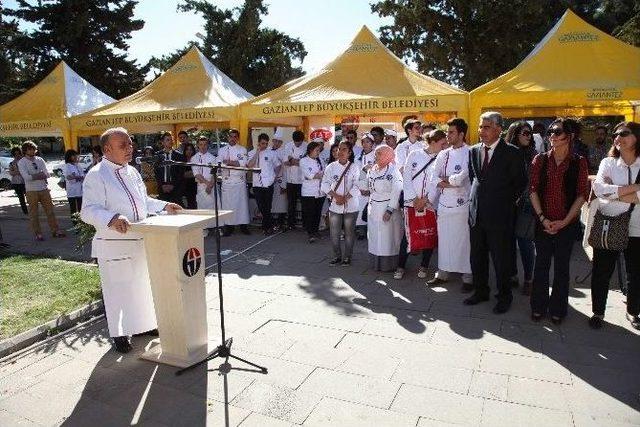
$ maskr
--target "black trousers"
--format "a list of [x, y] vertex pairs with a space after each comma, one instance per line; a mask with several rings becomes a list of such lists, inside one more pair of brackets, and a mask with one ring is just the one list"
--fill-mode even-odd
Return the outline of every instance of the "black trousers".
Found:
[[470, 228], [470, 241], [471, 247], [470, 260], [473, 277], [473, 283], [477, 294], [487, 298], [490, 294], [490, 289], [488, 284], [489, 276], [489, 255], [491, 255], [497, 283], [498, 300], [510, 303], [513, 298], [509, 279], [512, 273], [514, 252], [513, 248], [514, 234], [513, 228], [508, 226], [499, 229], [493, 228], [488, 229], [478, 223]]
[[[535, 262], [533, 284], [530, 303], [532, 312], [543, 315], [548, 312], [551, 316], [562, 318], [566, 316], [568, 308], [568, 298], [570, 278], [570, 261], [577, 230], [577, 222], [574, 222], [554, 235], [546, 234], [540, 227], [536, 232], [535, 244], [537, 253]], [[551, 295], [549, 293], [549, 275], [552, 261], [553, 259], [554, 270]]]
[[[610, 279], [614, 271], [619, 252], [602, 249], [594, 249], [594, 253], [592, 269], [591, 293], [592, 299], [592, 310], [594, 314], [603, 316], [605, 312]], [[624, 253], [628, 285], [627, 302], [627, 313], [636, 316], [640, 314], [640, 237], [630, 237], [628, 246]]]
[[258, 208], [262, 215], [262, 228], [266, 231], [272, 229], [272, 221], [271, 212], [273, 193], [273, 185], [267, 187], [259, 187], [253, 186], [253, 192]]
[[322, 212], [322, 208], [324, 203], [325, 197], [301, 197], [303, 224], [304, 228], [310, 236], [314, 235], [318, 233], [319, 224]]
[[287, 199], [288, 203], [287, 224], [290, 227], [294, 227], [296, 222], [296, 213], [297, 201], [301, 199], [301, 190], [302, 184], [295, 184], [287, 183]]
[[[402, 238], [400, 245], [399, 255], [398, 260], [398, 268], [405, 268], [409, 255], [407, 252], [408, 244], [407, 238], [405, 233], [403, 233]], [[429, 264], [433, 251], [433, 249], [425, 249], [421, 251], [421, 261], [420, 266], [424, 268], [428, 268]]]
[[68, 197], [69, 206], [70, 210], [70, 214], [72, 215], [77, 212], [81, 212], [82, 202], [82, 197]]
[[28, 210], [25, 195], [25, 184], [12, 184], [12, 188], [13, 188], [19, 200], [20, 205], [22, 210], [24, 214], [28, 214]]

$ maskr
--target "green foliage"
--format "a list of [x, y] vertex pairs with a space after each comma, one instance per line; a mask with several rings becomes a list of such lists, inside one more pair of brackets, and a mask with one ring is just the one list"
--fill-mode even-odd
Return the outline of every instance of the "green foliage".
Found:
[[75, 224], [72, 230], [77, 236], [77, 244], [75, 250], [80, 252], [86, 244], [90, 244], [92, 240], [95, 235], [96, 231], [95, 227], [82, 221], [80, 213], [75, 213], [71, 215], [71, 217]]
[[205, 33], [203, 42], [190, 42], [188, 46], [172, 54], [150, 59], [149, 66], [162, 72], [169, 67], [194, 44], [200, 47], [204, 55], [211, 59], [216, 66], [246, 90], [255, 95], [264, 93], [302, 75], [302, 67], [292, 65], [296, 61], [303, 61], [307, 53], [302, 42], [274, 29], [261, 28], [261, 17], [269, 10], [262, 0], [245, 0], [243, 6], [228, 10], [223, 10], [204, 0], [185, 0], [178, 7], [178, 11], [198, 13], [205, 19]]
[[23, 0], [17, 0], [18, 8], [13, 10], [4, 9], [3, 16], [8, 15], [35, 26], [35, 29], [24, 35], [12, 46], [13, 52], [24, 56], [33, 62], [26, 87], [30, 87], [51, 71], [60, 60], [64, 61], [79, 74], [105, 93], [115, 98], [126, 96], [142, 87], [148, 67], [138, 67], [135, 61], [128, 59], [127, 52], [131, 32], [142, 29], [144, 21], [133, 18], [136, 1], [128, 0], [95, 0], [88, 2], [81, 0], [40, 0], [36, 2]]
[[516, 66], [533, 48], [552, 27], [568, 8], [607, 33], [624, 30], [624, 24], [638, 14], [639, 2], [635, 0], [606, 0], [598, 2], [587, 0], [496, 0], [489, 2], [485, 0], [382, 0], [372, 5], [372, 11], [383, 17], [392, 17], [395, 23], [380, 28], [382, 41], [398, 56], [417, 65], [418, 69], [423, 73], [470, 90], [504, 73]]

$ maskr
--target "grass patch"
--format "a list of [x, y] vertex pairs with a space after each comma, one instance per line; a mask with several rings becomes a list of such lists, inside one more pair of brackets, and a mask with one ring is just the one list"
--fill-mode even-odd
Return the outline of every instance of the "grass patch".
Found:
[[0, 340], [10, 337], [68, 313], [89, 303], [101, 298], [100, 282], [98, 268], [56, 259], [10, 254], [2, 254], [0, 258]]

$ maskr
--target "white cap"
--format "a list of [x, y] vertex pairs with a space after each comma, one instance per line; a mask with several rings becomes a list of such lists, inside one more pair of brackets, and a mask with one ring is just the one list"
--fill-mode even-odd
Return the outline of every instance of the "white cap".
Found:
[[397, 132], [395, 130], [391, 129], [385, 129], [385, 135], [388, 136], [392, 136], [397, 138]]
[[366, 138], [369, 139], [373, 140], [374, 139], [372, 135], [368, 132], [362, 135], [361, 140]]
[[283, 132], [282, 128], [278, 127], [277, 127], [273, 137], [272, 139], [274, 139], [282, 141], [283, 136]]

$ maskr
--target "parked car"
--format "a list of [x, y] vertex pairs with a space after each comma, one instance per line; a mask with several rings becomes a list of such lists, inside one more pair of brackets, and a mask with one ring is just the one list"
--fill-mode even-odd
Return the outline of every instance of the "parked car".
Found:
[[14, 159], [11, 157], [0, 156], [0, 191], [5, 190], [11, 189], [11, 176], [9, 173], [9, 163]]
[[[78, 161], [79, 167], [85, 171], [88, 169], [92, 162], [92, 154], [82, 154], [78, 156]], [[64, 166], [64, 162], [61, 166], [56, 166], [53, 170], [53, 175], [57, 177], [62, 177], [63, 173], [62, 172]]]

